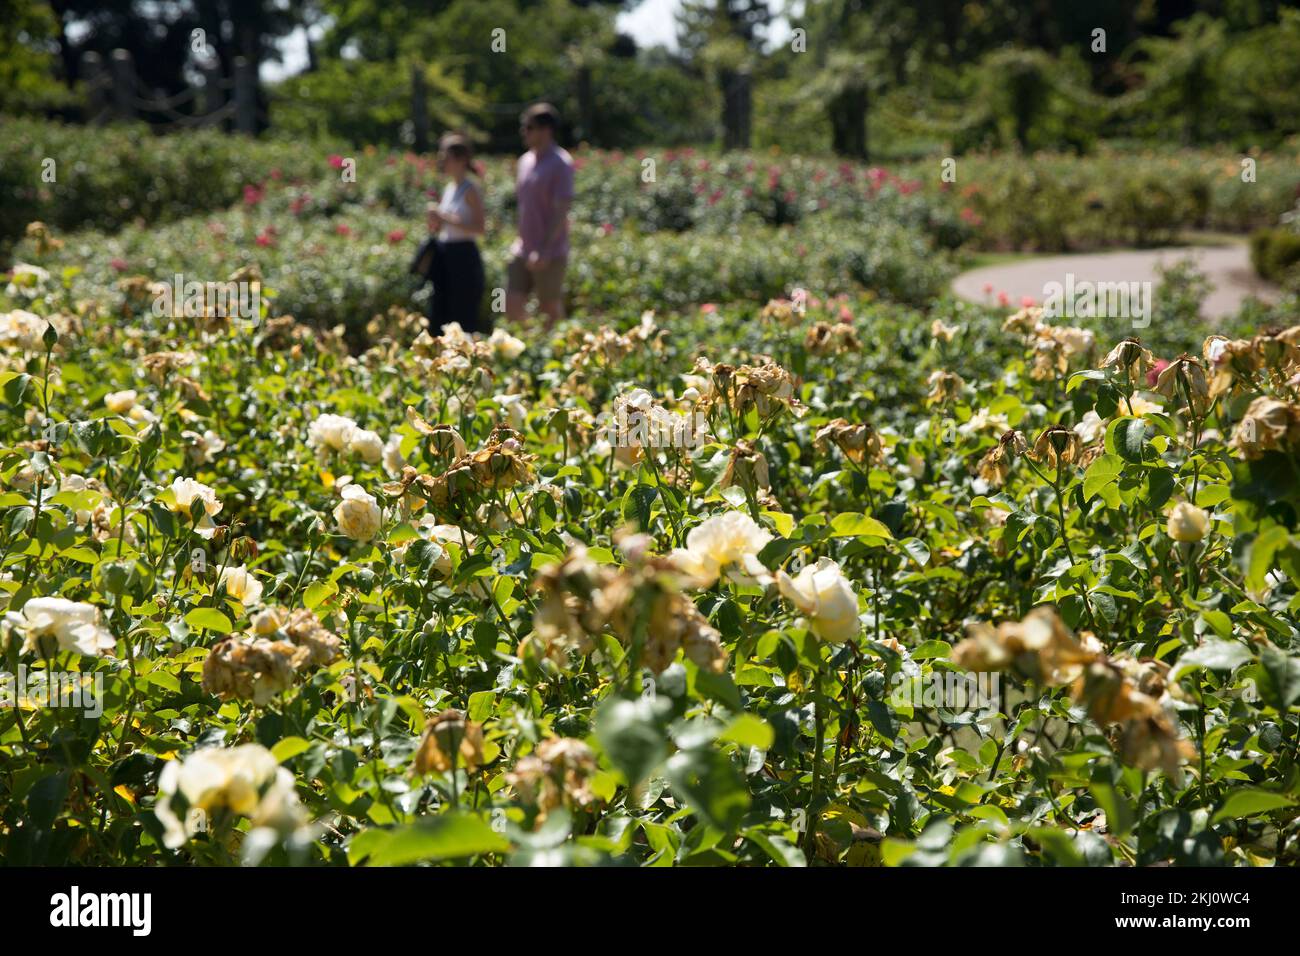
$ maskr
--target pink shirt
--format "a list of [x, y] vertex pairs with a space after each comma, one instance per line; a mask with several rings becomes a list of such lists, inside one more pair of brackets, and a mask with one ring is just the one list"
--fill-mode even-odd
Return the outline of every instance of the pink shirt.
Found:
[[554, 146], [538, 157], [531, 150], [519, 157], [517, 170], [518, 237], [512, 247], [512, 254], [526, 256], [536, 250], [542, 259], [567, 258], [569, 250], [567, 217], [569, 206], [574, 194], [574, 168], [571, 156], [562, 147]]

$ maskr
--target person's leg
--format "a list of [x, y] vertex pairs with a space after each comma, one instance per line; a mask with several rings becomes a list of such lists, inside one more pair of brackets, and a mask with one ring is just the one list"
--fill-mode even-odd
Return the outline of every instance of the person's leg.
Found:
[[555, 323], [564, 319], [564, 306], [562, 297], [557, 299], [547, 300], [539, 300], [539, 309], [544, 317], [544, 330], [549, 331]]
[[549, 331], [555, 323], [564, 318], [564, 280], [567, 262], [562, 259], [548, 262], [536, 275], [536, 280], [540, 310], [544, 317], [544, 329]]
[[510, 261], [507, 268], [506, 316], [514, 327], [522, 327], [525, 318], [527, 301], [531, 287], [531, 274], [521, 256], [515, 256]]
[[485, 275], [481, 257], [476, 242], [466, 242], [467, 277], [467, 300], [465, 306], [467, 324], [466, 328], [485, 335], [491, 334], [493, 327], [493, 319], [490, 311], [484, 312], [482, 299], [485, 288]]

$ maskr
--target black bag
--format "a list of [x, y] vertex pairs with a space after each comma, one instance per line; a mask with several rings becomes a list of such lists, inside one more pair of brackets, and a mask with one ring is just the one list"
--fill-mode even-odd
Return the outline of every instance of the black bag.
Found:
[[426, 280], [432, 280], [439, 255], [439, 246], [435, 236], [430, 235], [423, 240], [417, 250], [411, 262], [408, 270], [411, 274]]

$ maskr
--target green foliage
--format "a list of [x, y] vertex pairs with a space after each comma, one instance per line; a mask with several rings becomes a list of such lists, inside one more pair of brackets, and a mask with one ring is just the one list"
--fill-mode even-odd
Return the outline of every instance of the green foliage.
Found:
[[[276, 112], [275, 133], [291, 137], [358, 143], [396, 143], [409, 140], [412, 103], [411, 62], [372, 62], [360, 60], [329, 60], [316, 70], [294, 76], [272, 88], [272, 107]], [[422, 66], [426, 93], [426, 108], [432, 129], [470, 130], [469, 118], [483, 108], [482, 100], [464, 90], [459, 80], [437, 64]]]

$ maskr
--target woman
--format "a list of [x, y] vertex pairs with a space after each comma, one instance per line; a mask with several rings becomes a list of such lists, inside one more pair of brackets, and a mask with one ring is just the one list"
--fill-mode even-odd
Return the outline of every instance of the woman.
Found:
[[432, 333], [437, 334], [447, 325], [456, 322], [465, 332], [491, 333], [491, 318], [481, 316], [480, 307], [485, 285], [483, 264], [475, 238], [483, 234], [485, 226], [484, 209], [480, 188], [469, 174], [473, 154], [469, 141], [463, 136], [448, 133], [439, 142], [439, 167], [451, 180], [445, 187], [440, 204], [429, 203], [427, 210], [428, 230], [437, 237], [438, 251], [430, 277], [433, 282], [429, 316]]

